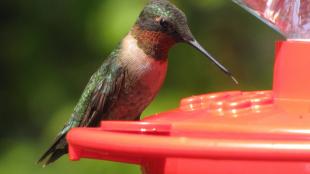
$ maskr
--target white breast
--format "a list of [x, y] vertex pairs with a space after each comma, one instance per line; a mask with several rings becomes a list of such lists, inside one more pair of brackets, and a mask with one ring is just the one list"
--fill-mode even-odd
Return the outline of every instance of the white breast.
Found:
[[167, 66], [168, 62], [166, 58], [163, 62], [163, 60], [160, 61], [145, 54], [143, 50], [142, 49], [138, 47], [137, 41], [130, 33], [123, 39], [122, 43], [121, 60], [120, 58], [121, 63], [125, 66], [132, 77], [136, 77], [136, 79], [146, 87], [146, 85], [149, 89], [151, 93], [157, 93], [157, 92], [161, 86], [165, 78], [167, 70]]
[[107, 117], [114, 120], [120, 119], [125, 120], [131, 120], [136, 119], [155, 97], [162, 85], [166, 75], [167, 67], [167, 59], [163, 61], [159, 61], [147, 55], [139, 48], [137, 44], [137, 40], [129, 34], [122, 40], [121, 46], [122, 48], [120, 53], [120, 57], [117, 59], [122, 66], [126, 68], [127, 74], [125, 80], [124, 89], [120, 90], [119, 98], [113, 106], [109, 111]]

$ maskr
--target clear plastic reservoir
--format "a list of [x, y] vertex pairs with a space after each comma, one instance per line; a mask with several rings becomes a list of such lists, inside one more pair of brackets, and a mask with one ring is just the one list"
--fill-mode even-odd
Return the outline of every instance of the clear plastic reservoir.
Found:
[[232, 0], [237, 3], [253, 14], [286, 37], [287, 39], [294, 40], [310, 40], [310, 0]]

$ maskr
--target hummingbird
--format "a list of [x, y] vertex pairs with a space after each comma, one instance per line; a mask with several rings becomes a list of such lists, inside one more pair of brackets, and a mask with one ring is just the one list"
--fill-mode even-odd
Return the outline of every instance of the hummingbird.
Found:
[[59, 133], [53, 143], [41, 157], [38, 162], [45, 166], [53, 162], [68, 152], [68, 145], [65, 137], [67, 133], [71, 128], [78, 127], [97, 127], [101, 121], [108, 120], [139, 120], [141, 114], [158, 93], [165, 79], [168, 63], [168, 53], [171, 47], [178, 43], [187, 43], [199, 51], [212, 61], [215, 65], [227, 75], [237, 82], [231, 73], [205, 50], [194, 37], [189, 28], [187, 23], [187, 19], [184, 13], [174, 5], [167, 0], [150, 0], [140, 14], [136, 22], [129, 32], [105, 60], [95, 73], [91, 77], [83, 92], [68, 121]]

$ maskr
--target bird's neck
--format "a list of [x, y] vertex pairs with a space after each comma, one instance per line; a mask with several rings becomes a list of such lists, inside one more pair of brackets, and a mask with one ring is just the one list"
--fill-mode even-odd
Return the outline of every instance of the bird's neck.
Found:
[[170, 36], [166, 34], [159, 31], [151, 31], [142, 29], [138, 26], [134, 26], [131, 32], [130, 33], [137, 41], [138, 46], [143, 50], [145, 54], [149, 55], [149, 56], [159, 60], [166, 59], [168, 56], [169, 49], [176, 43], [174, 39]]

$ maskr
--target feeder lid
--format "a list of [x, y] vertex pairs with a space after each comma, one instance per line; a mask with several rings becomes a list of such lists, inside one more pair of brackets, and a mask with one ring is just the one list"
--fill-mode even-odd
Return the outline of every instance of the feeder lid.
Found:
[[152, 134], [166, 134], [171, 136], [208, 137], [216, 137], [220, 134], [220, 138], [240, 138], [241, 133], [243, 138], [254, 139], [263, 137], [268, 139], [272, 137], [283, 138], [289, 139], [291, 136], [295, 139], [299, 137], [309, 136], [309, 126], [310, 118], [307, 113], [300, 114], [290, 113], [283, 109], [277, 104], [272, 91], [254, 91], [248, 92], [232, 91], [223, 92], [199, 95], [186, 98], [181, 100], [179, 108], [174, 110], [154, 115], [146, 118], [140, 122], [107, 122], [103, 121], [101, 127], [102, 131], [107, 131]]

